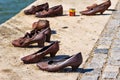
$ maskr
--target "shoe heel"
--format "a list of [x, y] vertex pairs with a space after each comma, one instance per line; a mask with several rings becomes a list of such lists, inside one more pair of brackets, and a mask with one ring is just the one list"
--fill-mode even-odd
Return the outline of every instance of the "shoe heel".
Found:
[[57, 52], [53, 52], [55, 53], [50, 53], [50, 57], [55, 57], [55, 56]]
[[44, 44], [46, 40], [46, 37], [44, 33], [43, 34], [43, 39], [42, 37], [40, 41], [39, 39], [38, 46], [40, 47], [44, 47]]
[[100, 11], [100, 14], [102, 14], [108, 9], [103, 9], [105, 10]]
[[78, 69], [79, 65], [75, 66], [72, 66], [72, 71], [76, 71]]
[[42, 41], [43, 42], [38, 42], [38, 46], [40, 47], [44, 47], [44, 42]]
[[40, 47], [44, 47], [44, 44], [46, 39], [42, 39], [44, 40], [38, 42], [38, 46]]
[[46, 35], [46, 42], [50, 42], [50, 39], [51, 35]]
[[102, 11], [99, 13], [102, 15], [105, 11], [106, 10]]

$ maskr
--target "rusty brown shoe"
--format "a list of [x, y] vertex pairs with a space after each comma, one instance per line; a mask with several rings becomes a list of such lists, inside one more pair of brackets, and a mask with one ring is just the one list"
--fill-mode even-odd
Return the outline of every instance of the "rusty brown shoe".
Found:
[[44, 57], [48, 54], [50, 54], [51, 57], [54, 57], [58, 51], [59, 49], [59, 43], [60, 42], [57, 41], [53, 42], [53, 43], [49, 45], [44, 47], [38, 51], [32, 54], [26, 56], [20, 59], [25, 63], [28, 64], [32, 63], [36, 63], [43, 59], [43, 57]]
[[33, 29], [35, 29], [39, 30], [44, 29], [48, 27], [50, 27], [49, 21], [47, 20], [38, 20], [38, 21], [33, 23], [32, 26]]
[[93, 8], [83, 11], [79, 12], [83, 15], [95, 15], [97, 13], [103, 14], [111, 5], [111, 1], [109, 0], [99, 5], [93, 7]]
[[48, 10], [49, 6], [48, 3], [45, 3], [40, 5], [34, 6], [33, 5], [30, 9], [24, 10], [24, 12], [26, 15], [35, 14], [37, 12], [45, 10]]
[[50, 42], [51, 32], [51, 30], [50, 25], [48, 20], [38, 20], [38, 21], [33, 23], [32, 28], [39, 31], [43, 31], [44, 29], [48, 28], [45, 32], [46, 38], [46, 42]]
[[[18, 39], [12, 41], [12, 44], [16, 47], [29, 47], [29, 45], [34, 43], [38, 43], [39, 48], [40, 47], [43, 47], [44, 45], [45, 40], [46, 42], [46, 34], [48, 33], [45, 33], [49, 31], [49, 28], [47, 28], [41, 31], [33, 30], [29, 33], [26, 35], [28, 36], [24, 35], [26, 36], [22, 38], [22, 37]], [[50, 40], [50, 39], [49, 38], [49, 40]]]
[[63, 6], [62, 5], [59, 5], [55, 6], [47, 10], [43, 10], [42, 12], [38, 12], [35, 14], [37, 18], [38, 17], [43, 18], [44, 17], [48, 17], [61, 16], [63, 15]]
[[63, 69], [68, 66], [71, 66], [73, 71], [77, 69], [81, 64], [83, 60], [81, 53], [77, 53], [79, 54], [76, 54], [72, 56], [67, 59], [62, 60], [58, 61], [48, 61], [44, 62], [40, 62], [36, 65], [40, 68], [39, 69], [46, 71], [53, 72], [59, 71]]

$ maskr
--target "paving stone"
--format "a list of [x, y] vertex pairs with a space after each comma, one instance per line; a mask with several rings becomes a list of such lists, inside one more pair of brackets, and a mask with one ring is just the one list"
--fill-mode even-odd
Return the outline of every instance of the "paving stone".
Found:
[[120, 30], [119, 30], [116, 35], [117, 38], [120, 39]]
[[116, 79], [117, 76], [119, 72], [119, 66], [115, 66], [107, 65], [105, 68], [105, 69], [102, 75], [102, 79]]
[[120, 48], [120, 43], [113, 43], [112, 48]]
[[105, 48], [107, 48], [111, 45], [112, 41], [106, 41], [108, 40], [104, 41], [100, 41], [98, 44], [100, 47], [100, 45], [105, 46], [109, 46]]
[[100, 36], [105, 37], [110, 37], [110, 38], [114, 36], [115, 35], [114, 32], [116, 32], [108, 28], [105, 32], [106, 33], [104, 33]]
[[111, 44], [111, 42], [109, 42], [107, 43], [103, 45], [103, 44], [98, 46], [97, 48], [100, 49], [109, 49], [109, 48]]
[[107, 54], [108, 52], [108, 48], [96, 48], [94, 51], [95, 54], [102, 53], [103, 54]]
[[83, 77], [81, 77], [83, 78], [79, 80], [98, 80], [99, 75], [100, 76], [102, 69], [102, 67], [104, 63], [106, 60], [107, 55], [105, 54], [94, 54], [93, 58], [90, 63], [89, 62], [86, 69], [93, 69], [93, 70], [85, 72]]
[[115, 61], [114, 60], [116, 61], [120, 61], [120, 47], [113, 47], [115, 48], [111, 48], [110, 55], [111, 53], [110, 57], [110, 61], [111, 60]]
[[112, 19], [111, 22], [108, 23], [110, 24], [106, 25], [110, 27], [108, 28], [112, 30], [113, 29], [114, 31], [116, 27], [119, 26], [120, 21], [117, 19]]
[[95, 75], [87, 75], [83, 76], [80, 80], [98, 80], [99, 75], [93, 74]]
[[101, 68], [95, 68], [97, 69], [93, 68], [88, 68], [86, 69], [91, 69], [91, 71], [89, 71], [85, 72], [85, 75], [96, 75], [94, 74], [99, 75], [101, 74]]
[[112, 19], [119, 19], [120, 17], [118, 15], [120, 11], [114, 11], [113, 14], [114, 12], [114, 16], [112, 16]]
[[109, 65], [116, 66], [120, 66], [120, 60], [114, 60], [113, 58], [109, 58], [108, 61], [107, 65], [108, 64]]
[[120, 45], [120, 39], [114, 39], [114, 41], [113, 45], [117, 44]]
[[94, 54], [93, 58], [89, 64], [88, 63], [88, 68], [94, 68], [94, 69], [98, 68], [102, 68], [102, 67], [106, 60], [107, 56], [106, 54]]
[[111, 53], [110, 58], [114, 59], [112, 60], [116, 60], [120, 61], [120, 55], [119, 51], [117, 52]]
[[118, 53], [119, 51], [120, 53], [120, 47], [116, 47], [112, 48], [110, 52], [114, 55]]
[[[112, 19], [110, 20], [110, 22], [107, 24], [107, 26], [110, 31], [110, 32], [116, 29], [116, 26], [119, 26], [119, 21], [118, 20]], [[117, 24], [117, 25], [116, 24]], [[115, 25], [116, 25], [116, 26]]]
[[104, 41], [105, 42], [110, 41], [114, 38], [105, 36], [103, 37], [98, 41]]

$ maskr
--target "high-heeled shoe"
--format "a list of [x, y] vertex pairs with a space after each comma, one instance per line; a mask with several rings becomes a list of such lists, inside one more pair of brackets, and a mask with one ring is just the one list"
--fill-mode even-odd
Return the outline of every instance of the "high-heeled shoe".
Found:
[[84, 11], [79, 12], [83, 15], [95, 15], [95, 14], [100, 12], [100, 14], [103, 14], [105, 10], [107, 10], [111, 5], [111, 1], [109, 0], [105, 2], [92, 8], [93, 9], [89, 9]]
[[34, 30], [29, 33], [26, 34], [25, 37], [22, 37], [18, 39], [14, 40], [13, 40], [12, 44], [16, 47], [27, 47], [31, 44], [35, 43], [39, 43], [38, 44], [39, 47], [43, 47], [44, 45], [45, 40], [46, 42], [46, 31], [50, 29], [48, 28], [45, 29], [41, 31]]
[[38, 12], [34, 15], [36, 15], [36, 17], [41, 17], [39, 18], [46, 17], [50, 17], [59, 16], [63, 15], [63, 9], [62, 5], [57, 5], [59, 6], [55, 6], [47, 10], [43, 10], [42, 12]]
[[81, 53], [77, 53], [79, 54], [76, 54], [67, 59], [62, 60], [58, 61], [48, 61], [44, 62], [40, 62], [36, 65], [40, 68], [39, 69], [51, 72], [54, 72], [59, 71], [63, 69], [68, 66], [71, 66], [73, 71], [74, 70], [75, 70], [79, 67], [83, 60]]
[[96, 4], [94, 4], [90, 6], [85, 7], [88, 9], [91, 9], [97, 7], [99, 5]]
[[[49, 42], [50, 42], [51, 34], [51, 28], [49, 26], [48, 28], [44, 33], [46, 36], [46, 40], [44, 41]], [[46, 29], [42, 29], [39, 31], [44, 31]]]
[[51, 33], [50, 24], [49, 26], [49, 21], [47, 20], [40, 20], [38, 21], [33, 23], [33, 26], [32, 24], [33, 29], [35, 29], [39, 31], [42, 31], [47, 28], [49, 29], [46, 31], [45, 30], [46, 38], [46, 42], [50, 42]]
[[30, 63], [34, 63], [38, 62], [42, 59], [44, 59], [42, 58], [46, 56], [44, 55], [50, 54], [50, 57], [54, 57], [58, 51], [59, 49], [59, 43], [60, 42], [57, 41], [53, 42], [53, 43], [49, 45], [44, 47], [38, 51], [34, 53], [29, 55], [22, 58], [21, 59], [24, 63], [29, 64]]
[[48, 27], [50, 27], [49, 21], [47, 20], [38, 20], [38, 21], [33, 23], [32, 26], [33, 29], [38, 29], [36, 30], [44, 29]]
[[27, 15], [34, 14], [39, 11], [48, 10], [49, 6], [48, 3], [45, 3], [37, 6], [33, 6], [29, 9], [28, 9], [23, 12]]

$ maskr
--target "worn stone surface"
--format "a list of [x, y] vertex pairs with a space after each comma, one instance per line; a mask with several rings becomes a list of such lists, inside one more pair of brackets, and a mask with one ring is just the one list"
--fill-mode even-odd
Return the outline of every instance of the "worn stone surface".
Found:
[[[57, 55], [71, 55], [75, 54], [79, 52], [82, 52], [83, 58], [83, 63], [80, 67], [79, 69], [84, 67], [83, 66], [83, 65], [89, 56], [90, 53], [99, 37], [99, 36], [104, 28], [105, 25], [108, 21], [111, 15], [107, 15], [89, 16], [83, 16], [79, 14], [79, 10], [85, 9], [84, 7], [93, 3], [93, 0], [89, 2], [85, 0], [80, 1], [78, 0], [75, 1], [71, 0], [38, 0], [26, 8], [22, 10], [22, 11], [12, 18], [4, 23], [0, 25], [0, 71], [0, 80], [44, 80], [42, 79], [49, 80], [75, 80], [78, 78], [78, 74], [82, 72], [78, 71], [74, 72], [60, 72], [52, 73], [44, 71], [39, 70], [36, 65], [37, 64], [33, 64], [27, 65], [22, 63], [21, 58], [22, 57], [26, 55], [31, 54], [41, 49], [39, 48], [17, 48], [12, 46], [11, 44], [12, 40], [16, 39], [23, 36], [24, 35], [26, 31], [30, 31], [32, 28], [32, 23], [37, 21], [40, 19], [46, 19], [50, 21], [50, 26], [52, 30], [56, 32], [56, 34], [52, 34], [51, 39], [53, 41], [57, 40], [60, 41], [60, 49]], [[62, 16], [51, 18], [52, 17], [46, 18], [37, 18], [33, 15], [25, 15], [23, 12], [24, 10], [29, 8], [33, 5], [37, 5], [45, 2], [48, 2], [50, 6], [50, 7], [54, 6], [58, 4], [62, 4], [64, 8], [64, 15], [66, 16]], [[76, 15], [79, 15], [72, 17], [66, 15], [68, 15], [68, 11], [72, 6], [76, 7]], [[118, 0], [111, 0], [114, 2], [111, 7], [112, 8], [114, 9], [116, 4]], [[106, 11], [105, 14], [112, 14], [112, 11]], [[62, 28], [64, 27], [68, 27], [66, 29]], [[95, 75], [96, 79], [98, 78]], [[105, 19], [104, 20], [104, 21], [101, 20]], [[98, 72], [93, 72], [96, 73]], [[79, 2], [79, 6], [78, 4]], [[86, 23], [87, 21], [87, 25]]]
[[98, 80], [98, 75], [94, 74], [96, 75], [85, 75], [79, 80]]
[[81, 75], [81, 79], [86, 80], [119, 80], [119, 78], [118, 74], [120, 74], [120, 69], [119, 71], [120, 65], [120, 39], [119, 41], [120, 37], [120, 27], [119, 29], [120, 23], [120, 16], [119, 18], [120, 14], [119, 12], [120, 10], [120, 1], [118, 5], [117, 4], [117, 9], [113, 14], [111, 18], [106, 26], [106, 27], [102, 33], [96, 45], [96, 46], [91, 54], [91, 57], [89, 58], [87, 63], [86, 64], [86, 68], [94, 69], [93, 70], [89, 72], [85, 72], [87, 73]]
[[[98, 80], [102, 73], [104, 73], [103, 69], [106, 58], [107, 56], [108, 58], [109, 50], [110, 46], [114, 37], [114, 32], [117, 28], [116, 24], [119, 25], [119, 22], [116, 20], [112, 21], [116, 23], [115, 24], [111, 23], [109, 27], [111, 28], [105, 28], [105, 27], [107, 23], [110, 18], [113, 11], [109, 10], [104, 13], [106, 15], [87, 16], [81, 15], [79, 14], [79, 10], [83, 10], [87, 6], [93, 4], [94, 0], [89, 1], [83, 0], [75, 0], [77, 1], [71, 0], [36, 0], [34, 3], [22, 10], [22, 11], [12, 18], [4, 23], [0, 25], [0, 80], [44, 80], [42, 79], [49, 80], [75, 80], [80, 78], [80, 80]], [[40, 19], [46, 19], [50, 21], [50, 25], [51, 29], [56, 33], [51, 35], [51, 39], [52, 41], [56, 41], [56, 40], [60, 41], [60, 49], [57, 55], [72, 55], [78, 53], [78, 52], [82, 52], [83, 58], [83, 63], [78, 70], [79, 71], [71, 72], [57, 72], [53, 73], [39, 70], [36, 65], [37, 64], [32, 64], [28, 65], [23, 63], [20, 59], [24, 56], [30, 54], [31, 54], [41, 49], [39, 48], [19, 48], [13, 47], [12, 43], [11, 45], [12, 40], [16, 39], [23, 36], [26, 32], [31, 30], [33, 22], [35, 22], [39, 20]], [[33, 5], [38, 5], [45, 2], [49, 3], [50, 7], [60, 4], [62, 4], [64, 8], [64, 15], [66, 16], [62, 16], [51, 18], [52, 17], [46, 18], [36, 18], [35, 15], [25, 15], [23, 12], [24, 10], [29, 8]], [[72, 17], [68, 16], [68, 11], [73, 5], [76, 9], [76, 14], [77, 16]], [[110, 9], [115, 9], [118, 0], [111, 0], [112, 2]], [[103, 37], [98, 37], [102, 34], [101, 33], [104, 29], [106, 33], [101, 36]], [[97, 40], [99, 40], [97, 48], [96, 46], [95, 48]], [[87, 58], [89, 62], [87, 62], [88, 67], [84, 65], [86, 65]], [[82, 72], [80, 69], [82, 68], [86, 69]], [[118, 18], [120, 17], [113, 16], [114, 19]], [[83, 74], [82, 76], [78, 76], [79, 74]], [[92, 51], [95, 46], [94, 52], [92, 52]], [[62, 28], [64, 27], [68, 27], [66, 29]]]
[[91, 61], [88, 65], [89, 68], [97, 69], [98, 68], [102, 68], [102, 67], [104, 64], [106, 60], [107, 55], [100, 53], [96, 54], [95, 53]]
[[102, 79], [116, 79], [119, 72], [119, 66], [115, 66], [107, 65], [104, 70], [104, 73], [102, 75]]

